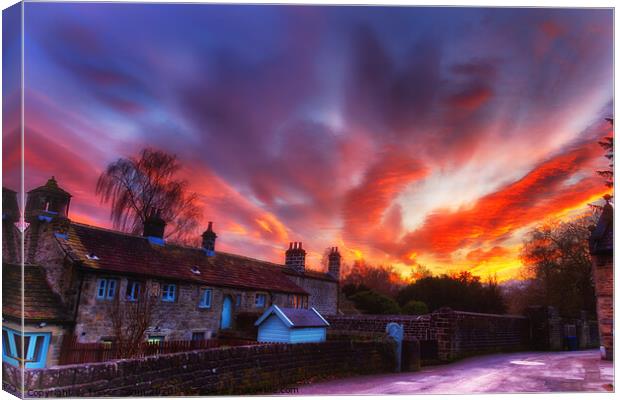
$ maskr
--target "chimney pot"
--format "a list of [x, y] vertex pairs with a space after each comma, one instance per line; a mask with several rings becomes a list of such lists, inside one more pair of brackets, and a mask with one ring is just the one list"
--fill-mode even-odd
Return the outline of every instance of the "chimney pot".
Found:
[[143, 231], [143, 236], [146, 237], [159, 239], [163, 239], [165, 230], [166, 222], [161, 218], [160, 213], [158, 209], [154, 209], [146, 219], [144, 222]]
[[207, 230], [203, 232], [202, 237], [202, 246], [207, 255], [214, 255], [215, 249], [215, 243], [217, 235], [213, 230], [213, 222], [209, 220]]
[[291, 242], [289, 248], [286, 252], [285, 261], [286, 266], [293, 269], [298, 272], [305, 272], [305, 261], [306, 251], [302, 247], [302, 242]]
[[332, 247], [332, 250], [328, 258], [328, 273], [333, 277], [339, 280], [340, 279], [341, 257], [337, 247]]

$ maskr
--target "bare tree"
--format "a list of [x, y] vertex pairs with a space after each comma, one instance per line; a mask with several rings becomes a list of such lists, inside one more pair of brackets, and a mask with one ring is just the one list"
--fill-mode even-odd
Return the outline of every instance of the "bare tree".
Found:
[[363, 285], [383, 295], [391, 297], [395, 297], [399, 291], [406, 283], [392, 266], [384, 265], [373, 265], [369, 264], [363, 260], [356, 260], [353, 264], [348, 274], [344, 275], [341, 281], [342, 285]]
[[590, 215], [565, 222], [552, 222], [537, 227], [529, 232], [524, 242], [521, 257], [529, 272], [529, 277], [532, 281], [531, 291], [538, 291], [538, 300], [545, 305], [556, 306], [565, 316], [578, 315], [579, 311], [584, 310], [591, 313], [595, 313], [595, 304], [594, 291], [591, 275], [591, 262], [588, 246], [588, 239], [590, 235], [590, 227], [594, 224]]
[[142, 150], [139, 157], [121, 158], [110, 164], [100, 176], [97, 183], [96, 192], [102, 203], [111, 203], [111, 209], [110, 216], [116, 228], [137, 234], [141, 232], [146, 218], [154, 213], [159, 211], [161, 217], [167, 223], [166, 238], [185, 242], [196, 236], [195, 232], [198, 227], [200, 212], [197, 204], [197, 195], [187, 191], [188, 181], [175, 178], [181, 167], [176, 156], [157, 150], [148, 148]]
[[113, 345], [116, 351], [115, 357], [119, 358], [132, 358], [138, 353], [145, 340], [145, 333], [148, 328], [157, 322], [154, 319], [154, 309], [156, 305], [158, 297], [156, 291], [152, 291], [149, 287], [141, 287], [146, 285], [141, 285], [140, 293], [135, 300], [131, 301], [126, 299], [122, 299], [120, 293], [116, 296], [112, 305], [109, 310], [109, 316], [112, 324], [114, 339]]

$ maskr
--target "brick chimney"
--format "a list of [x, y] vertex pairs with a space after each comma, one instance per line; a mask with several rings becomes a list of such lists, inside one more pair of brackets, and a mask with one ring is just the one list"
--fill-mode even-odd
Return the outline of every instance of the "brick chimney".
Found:
[[203, 232], [202, 237], [202, 246], [205, 252], [209, 256], [213, 256], [215, 253], [215, 243], [217, 236], [212, 227], [214, 222], [209, 221], [207, 230]]
[[333, 277], [339, 280], [340, 276], [341, 260], [341, 256], [339, 252], [337, 247], [332, 247], [328, 257], [328, 273]]
[[302, 242], [291, 242], [289, 248], [286, 252], [285, 263], [286, 266], [293, 269], [298, 272], [305, 272], [305, 261], [306, 251], [302, 247]]
[[160, 212], [157, 208], [154, 212], [151, 212], [149, 217], [145, 220], [143, 228], [143, 236], [148, 238], [151, 243], [164, 245], [164, 235], [166, 223], [161, 217]]

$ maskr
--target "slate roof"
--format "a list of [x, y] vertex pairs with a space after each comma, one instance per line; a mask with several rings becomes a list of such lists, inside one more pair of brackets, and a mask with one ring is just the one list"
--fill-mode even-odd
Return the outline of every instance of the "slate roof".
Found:
[[[24, 319], [32, 321], [61, 322], [71, 321], [71, 312], [63, 306], [59, 297], [49, 287], [45, 277], [45, 272], [42, 267], [34, 265], [24, 265], [24, 293], [23, 297], [24, 309]], [[7, 263], [3, 263], [2, 270], [2, 299], [3, 303], [2, 308], [3, 315], [21, 319], [21, 306], [22, 300], [21, 281], [21, 266]]]
[[596, 226], [590, 237], [590, 251], [592, 255], [613, 254], [613, 206], [608, 202], [604, 207]]
[[331, 275], [327, 273], [307, 269], [303, 272], [299, 272], [290, 268], [286, 268], [285, 266], [279, 266], [284, 269], [284, 273], [290, 276], [304, 277], [329, 281], [337, 282], [338, 280]]
[[[301, 294], [309, 294], [289, 279], [280, 265], [264, 261], [216, 251], [214, 256], [207, 256], [203, 249], [169, 244], [161, 245], [153, 244], [143, 237], [77, 223], [70, 223], [66, 238], [57, 236], [57, 240], [65, 251], [84, 268], [92, 270], [149, 276], [194, 282], [208, 285]], [[196, 274], [191, 270], [198, 270], [201, 274]]]
[[70, 197], [72, 197], [72, 195], [63, 189], [58, 186], [57, 182], [53, 176], [46, 182], [46, 184], [33, 189], [27, 192], [29, 194], [38, 192], [43, 191], [49, 193], [58, 194]]
[[279, 317], [287, 326], [296, 328], [305, 327], [326, 327], [330, 325], [320, 314], [316, 309], [312, 308], [308, 309], [298, 308], [285, 308], [274, 305], [265, 311], [265, 312], [255, 323], [256, 326], [260, 325], [268, 317], [273, 314]]

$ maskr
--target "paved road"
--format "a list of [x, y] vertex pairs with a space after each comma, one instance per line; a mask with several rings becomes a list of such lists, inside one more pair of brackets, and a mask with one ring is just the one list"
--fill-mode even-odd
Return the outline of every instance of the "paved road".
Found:
[[475, 357], [449, 364], [425, 367], [419, 372], [395, 374], [385, 374], [341, 379], [299, 387], [299, 395], [332, 394], [446, 394], [540, 392], [569, 392], [586, 391], [591, 392], [612, 390], [613, 378], [613, 364], [609, 361], [601, 361], [598, 350], [567, 352], [536, 352], [501, 354]]

